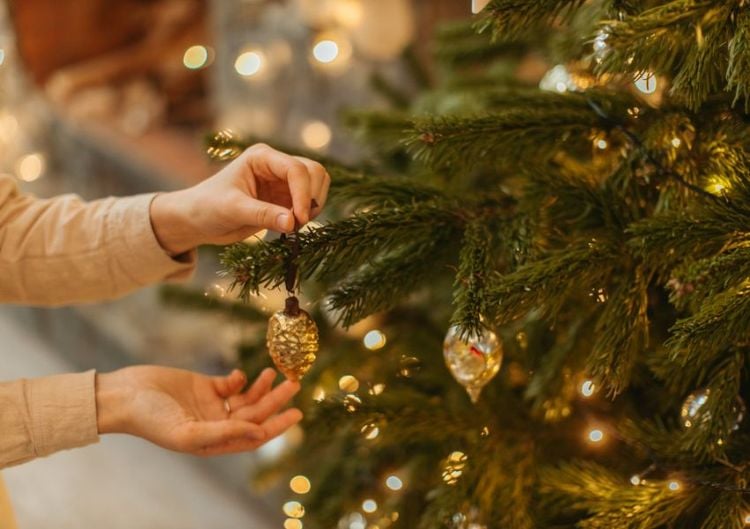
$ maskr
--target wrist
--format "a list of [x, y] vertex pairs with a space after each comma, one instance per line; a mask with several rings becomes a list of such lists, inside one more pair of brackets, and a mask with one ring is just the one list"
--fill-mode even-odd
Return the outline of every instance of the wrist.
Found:
[[198, 231], [191, 226], [191, 216], [188, 211], [190, 202], [187, 190], [172, 192], [157, 194], [151, 203], [150, 211], [151, 225], [157, 240], [162, 248], [171, 256], [176, 256], [194, 249], [202, 242], [195, 239]]
[[122, 370], [108, 373], [97, 373], [95, 379], [95, 386], [97, 425], [99, 434], [118, 433], [126, 433], [128, 429], [129, 414], [128, 409], [131, 392]]

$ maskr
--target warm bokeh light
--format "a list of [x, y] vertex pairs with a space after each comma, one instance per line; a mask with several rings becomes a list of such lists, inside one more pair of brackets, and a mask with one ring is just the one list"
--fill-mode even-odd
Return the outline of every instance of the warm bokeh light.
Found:
[[304, 516], [305, 512], [304, 506], [300, 502], [296, 501], [287, 501], [283, 506], [283, 511], [288, 517], [293, 518], [301, 518]]
[[399, 477], [394, 475], [391, 475], [386, 478], [385, 483], [387, 487], [391, 490], [396, 491], [401, 490], [403, 486], [403, 482]]
[[367, 499], [363, 501], [362, 506], [362, 510], [367, 513], [372, 513], [376, 511], [378, 506], [377, 505], [376, 501], [372, 499]]
[[370, 331], [364, 336], [363, 341], [365, 347], [370, 350], [377, 350], [383, 348], [386, 344], [387, 340], [385, 334], [379, 330], [375, 329]]
[[204, 292], [204, 297], [220, 298], [224, 298], [226, 295], [226, 289], [221, 285], [217, 283], [213, 283], [208, 286]]
[[605, 150], [608, 146], [608, 142], [604, 139], [597, 139], [595, 143], [596, 147], [601, 150]]
[[301, 130], [301, 138], [306, 147], [317, 150], [322, 149], [328, 146], [332, 137], [332, 133], [330, 127], [325, 123], [321, 121], [311, 121], [304, 124]]
[[651, 72], [643, 72], [634, 80], [634, 84], [637, 89], [641, 92], [645, 94], [651, 94], [655, 92], [657, 88], [657, 81], [655, 75]]
[[17, 174], [20, 179], [27, 182], [31, 182], [40, 178], [44, 172], [46, 164], [44, 156], [39, 153], [33, 153], [24, 156], [17, 162]]
[[306, 476], [302, 475], [298, 475], [291, 478], [289, 485], [291, 490], [295, 493], [300, 494], [307, 494], [311, 489], [311, 484], [309, 480]]
[[744, 524], [746, 525], [750, 525], [750, 513], [749, 513], [744, 516]]
[[260, 72], [265, 62], [265, 56], [261, 51], [257, 50], [247, 51], [240, 54], [235, 61], [234, 67], [237, 73], [245, 77], [252, 77]]
[[632, 483], [635, 487], [636, 486], [640, 485], [642, 481], [639, 475], [633, 475], [630, 479], [631, 485]]
[[324, 388], [320, 386], [317, 386], [313, 389], [312, 394], [312, 399], [317, 402], [322, 402], [326, 397], [326, 393]]
[[591, 380], [586, 380], [581, 384], [580, 391], [581, 395], [587, 398], [592, 397], [596, 390], [596, 384]]
[[378, 437], [380, 432], [379, 428], [375, 422], [368, 422], [362, 426], [361, 430], [360, 430], [364, 437], [368, 440], [373, 440]]
[[209, 58], [209, 51], [204, 45], [195, 45], [188, 48], [183, 55], [183, 63], [186, 68], [191, 69], [198, 69], [207, 65]]
[[356, 392], [359, 388], [359, 382], [357, 378], [351, 375], [343, 375], [339, 380], [338, 384], [340, 389], [345, 392], [350, 393]]
[[592, 428], [594, 429], [589, 430], [587, 437], [590, 442], [594, 443], [598, 443], [604, 440], [604, 433], [601, 429], [597, 428]]
[[682, 487], [681, 483], [676, 480], [672, 480], [668, 483], [667, 487], [668, 485], [669, 490], [674, 491], [679, 491]]
[[334, 41], [327, 38], [316, 43], [313, 48], [313, 57], [319, 62], [325, 64], [333, 62], [339, 55], [339, 45]]
[[671, 141], [672, 146], [676, 148], [678, 148], [681, 146], [682, 142], [679, 137], [674, 137]]
[[363, 9], [362, 0], [338, 0], [332, 7], [332, 15], [335, 21], [341, 26], [347, 28], [356, 28], [362, 22], [364, 9]]
[[286, 519], [283, 525], [285, 529], [301, 529], [303, 528], [303, 524], [301, 520], [293, 518], [289, 518], [287, 519]]

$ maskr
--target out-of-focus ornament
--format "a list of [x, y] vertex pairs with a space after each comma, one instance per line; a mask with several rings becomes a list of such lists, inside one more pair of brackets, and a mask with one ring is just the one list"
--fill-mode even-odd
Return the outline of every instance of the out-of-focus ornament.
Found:
[[235, 158], [241, 154], [242, 150], [238, 143], [237, 139], [232, 131], [227, 128], [218, 132], [209, 140], [206, 152], [212, 160], [221, 161], [227, 161]]
[[411, 378], [414, 374], [420, 370], [422, 365], [420, 360], [417, 357], [405, 355], [402, 355], [399, 362], [399, 376], [406, 378]]
[[447, 366], [453, 376], [467, 391], [472, 401], [476, 403], [484, 386], [497, 374], [501, 366], [503, 355], [502, 345], [495, 334], [489, 330], [483, 330], [480, 335], [472, 334], [463, 339], [458, 326], [451, 326], [445, 338], [443, 348], [444, 358]]
[[358, 411], [362, 403], [361, 399], [355, 394], [348, 394], [344, 396], [343, 402], [344, 408], [351, 413]]
[[[711, 413], [707, 406], [710, 398], [711, 392], [709, 388], [705, 388], [697, 390], [689, 395], [685, 400], [682, 406], [680, 415], [682, 425], [686, 428], [698, 428], [705, 427], [711, 419]], [[738, 396], [732, 411], [736, 418], [731, 428], [731, 432], [737, 430], [744, 418], [746, 411], [746, 407], [742, 398]]]
[[290, 244], [290, 254], [286, 266], [286, 288], [289, 296], [286, 300], [284, 310], [277, 312], [270, 318], [267, 335], [267, 346], [271, 357], [278, 370], [291, 381], [298, 381], [307, 373], [316, 359], [319, 346], [319, 341], [317, 325], [307, 312], [300, 308], [298, 298], [292, 294], [296, 289], [298, 278], [296, 261], [299, 254], [299, 243], [296, 231], [290, 236], [282, 235], [283, 239]]
[[445, 483], [449, 485], [455, 485], [460, 477], [461, 477], [465, 468], [468, 458], [465, 453], [458, 451], [454, 451], [445, 459], [443, 467], [442, 478]]
[[601, 63], [611, 51], [607, 42], [607, 40], [609, 37], [609, 32], [608, 28], [602, 28], [597, 34], [594, 40], [593, 45], [594, 58], [597, 63]]
[[412, 4], [407, 0], [362, 0], [361, 4], [362, 8], [361, 22], [352, 33], [352, 37], [357, 50], [370, 59], [379, 60], [390, 60], [401, 54], [413, 38], [415, 25], [414, 14]]
[[555, 66], [546, 73], [538, 85], [540, 89], [548, 91], [554, 91], [559, 93], [563, 93], [569, 91], [577, 91], [579, 88], [567, 68], [564, 65], [560, 64]]

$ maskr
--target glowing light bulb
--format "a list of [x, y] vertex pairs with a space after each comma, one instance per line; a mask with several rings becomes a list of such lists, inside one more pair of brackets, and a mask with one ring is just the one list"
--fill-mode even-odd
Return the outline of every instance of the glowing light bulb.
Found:
[[310, 121], [303, 125], [301, 132], [301, 137], [304, 144], [309, 148], [317, 150], [322, 149], [329, 145], [332, 137], [332, 133], [330, 127], [325, 123], [321, 121]]
[[17, 173], [20, 179], [27, 182], [31, 182], [40, 178], [44, 172], [46, 163], [43, 155], [39, 153], [33, 153], [22, 157], [17, 164]]
[[339, 45], [334, 41], [327, 38], [316, 43], [313, 48], [313, 57], [319, 62], [325, 64], [333, 62], [339, 55]]
[[588, 433], [588, 437], [589, 441], [593, 443], [597, 443], [601, 442], [604, 438], [604, 433], [601, 429], [597, 428], [592, 428]]
[[294, 493], [299, 494], [307, 494], [311, 489], [311, 484], [309, 480], [306, 476], [302, 475], [297, 475], [291, 479], [289, 484], [290, 488]]
[[240, 54], [235, 61], [234, 66], [237, 73], [245, 77], [251, 77], [258, 74], [262, 69], [265, 62], [265, 55], [260, 51], [254, 50], [256, 51], [247, 51]]
[[679, 148], [681, 145], [682, 141], [678, 137], [674, 137], [671, 141], [672, 146], [676, 148]]
[[340, 378], [338, 384], [340, 389], [348, 393], [353, 393], [357, 391], [359, 387], [359, 382], [357, 378], [353, 376], [349, 375], [345, 375]]
[[372, 499], [366, 499], [362, 504], [362, 510], [367, 513], [372, 513], [376, 511], [378, 507], [376, 501]]
[[585, 380], [581, 385], [580, 389], [580, 393], [587, 398], [592, 396], [595, 392], [596, 386], [592, 380]]
[[743, 520], [745, 525], [750, 525], [750, 513], [749, 513], [745, 515]]
[[386, 344], [386, 335], [379, 330], [375, 329], [370, 331], [364, 336], [363, 341], [366, 348], [370, 350], [377, 350], [383, 348]]
[[598, 139], [596, 142], [596, 146], [598, 149], [603, 150], [607, 148], [608, 146], [608, 142], [604, 139]]
[[320, 386], [316, 386], [313, 390], [312, 395], [312, 399], [316, 402], [322, 402], [326, 397], [326, 393], [324, 389]]
[[680, 490], [682, 486], [680, 482], [676, 480], [670, 480], [668, 484], [668, 489], [675, 492]]
[[283, 511], [288, 517], [293, 518], [301, 518], [304, 516], [305, 512], [304, 506], [298, 501], [287, 501], [283, 506]]
[[205, 46], [199, 45], [188, 47], [183, 56], [183, 63], [186, 68], [191, 69], [199, 69], [207, 65], [209, 58], [209, 51]]
[[639, 91], [645, 94], [651, 94], [655, 92], [657, 88], [657, 83], [655, 75], [651, 72], [643, 72], [634, 80], [634, 84]]
[[640, 485], [642, 481], [639, 475], [633, 475], [630, 479], [631, 485], [632, 483], [635, 487], [636, 486]]
[[403, 486], [402, 480], [398, 477], [394, 475], [391, 475], [387, 477], [385, 482], [387, 487], [392, 490], [395, 491], [401, 490]]

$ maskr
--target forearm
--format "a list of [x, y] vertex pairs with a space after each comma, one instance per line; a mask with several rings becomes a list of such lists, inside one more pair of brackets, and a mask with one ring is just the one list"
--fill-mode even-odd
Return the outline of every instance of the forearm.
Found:
[[94, 371], [84, 373], [60, 375], [0, 383], [0, 468], [15, 465], [62, 450], [78, 447], [97, 442], [98, 438]]
[[151, 226], [150, 209], [153, 195], [107, 199], [86, 203], [71, 195], [48, 200], [39, 200], [16, 193], [7, 181], [0, 181], [0, 274], [4, 278], [0, 285], [0, 301], [42, 305], [56, 305], [116, 298], [142, 286], [162, 280], [187, 277], [192, 269], [193, 256], [189, 254], [182, 262], [171, 258], [160, 245]]

